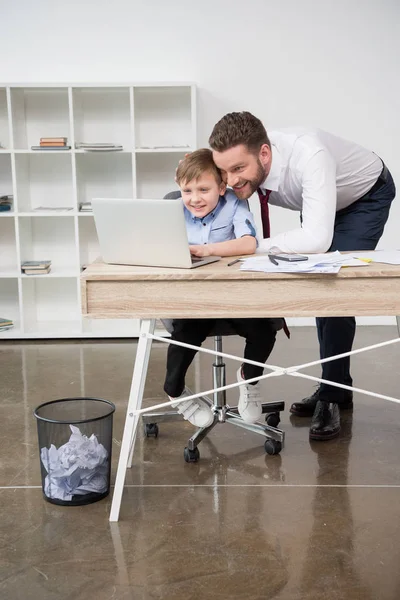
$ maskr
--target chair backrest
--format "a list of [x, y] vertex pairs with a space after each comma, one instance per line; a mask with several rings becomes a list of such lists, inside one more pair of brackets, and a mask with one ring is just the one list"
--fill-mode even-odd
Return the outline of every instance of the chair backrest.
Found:
[[177, 191], [172, 191], [166, 194], [163, 198], [166, 199], [176, 199], [180, 197], [181, 197], [181, 193], [178, 189]]

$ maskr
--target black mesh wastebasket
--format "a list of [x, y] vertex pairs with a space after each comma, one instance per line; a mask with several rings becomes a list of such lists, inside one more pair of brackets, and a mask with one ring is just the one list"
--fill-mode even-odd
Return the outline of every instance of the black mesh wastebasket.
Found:
[[37, 420], [40, 460], [43, 492], [46, 500], [55, 504], [73, 506], [93, 503], [107, 496], [110, 490], [113, 414], [116, 408], [111, 402], [97, 398], [78, 397], [55, 400], [43, 404], [36, 408], [34, 414]]

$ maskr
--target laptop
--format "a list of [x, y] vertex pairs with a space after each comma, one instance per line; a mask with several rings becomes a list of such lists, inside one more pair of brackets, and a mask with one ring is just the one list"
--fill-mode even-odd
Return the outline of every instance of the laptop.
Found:
[[164, 267], [187, 268], [196, 268], [220, 260], [217, 256], [199, 258], [190, 256], [182, 199], [136, 199], [92, 198], [92, 205], [102, 258], [107, 263], [113, 264]]

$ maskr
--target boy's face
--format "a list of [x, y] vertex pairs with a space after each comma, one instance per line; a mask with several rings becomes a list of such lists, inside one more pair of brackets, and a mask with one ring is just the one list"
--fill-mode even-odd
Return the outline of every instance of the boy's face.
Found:
[[219, 196], [224, 194], [226, 190], [226, 185], [222, 182], [218, 184], [213, 173], [209, 172], [204, 172], [197, 180], [193, 180], [189, 182], [181, 182], [180, 185], [183, 201], [186, 208], [196, 217], [201, 218], [210, 213], [218, 205]]

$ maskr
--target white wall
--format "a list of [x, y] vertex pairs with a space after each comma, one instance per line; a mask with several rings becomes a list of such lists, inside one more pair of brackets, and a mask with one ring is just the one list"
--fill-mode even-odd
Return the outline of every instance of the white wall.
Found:
[[[227, 111], [248, 109], [262, 119], [268, 129], [297, 125], [318, 126], [371, 148], [385, 160], [396, 180], [400, 183], [400, 85], [399, 68], [400, 46], [400, 2], [395, 0], [197, 0], [71, 0], [0, 0], [0, 21], [2, 25], [2, 58], [0, 62], [0, 82], [73, 82], [194, 81], [199, 87], [198, 107], [199, 145], [205, 145], [214, 123]], [[397, 231], [400, 211], [398, 200], [394, 207], [380, 247], [400, 248]], [[297, 223], [298, 215], [275, 208], [272, 212], [272, 231], [278, 232]]]

